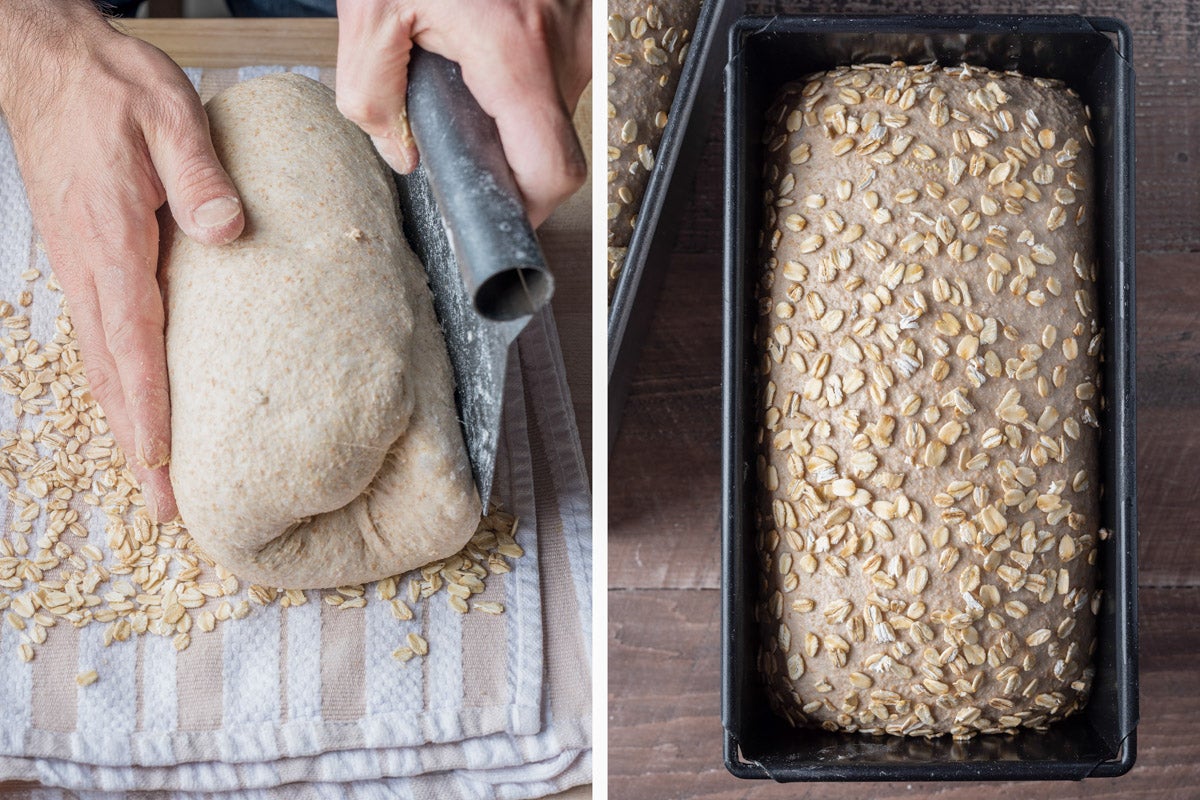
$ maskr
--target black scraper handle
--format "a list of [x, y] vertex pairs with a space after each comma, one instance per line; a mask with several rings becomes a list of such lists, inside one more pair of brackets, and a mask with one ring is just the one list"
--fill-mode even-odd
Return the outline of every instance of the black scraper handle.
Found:
[[554, 283], [529, 221], [510, 168], [504, 155], [495, 123], [479, 106], [463, 81], [458, 64], [414, 46], [410, 63], [407, 102], [409, 121], [429, 183], [447, 227], [454, 252], [476, 311], [487, 320], [508, 321], [532, 315], [551, 298]]

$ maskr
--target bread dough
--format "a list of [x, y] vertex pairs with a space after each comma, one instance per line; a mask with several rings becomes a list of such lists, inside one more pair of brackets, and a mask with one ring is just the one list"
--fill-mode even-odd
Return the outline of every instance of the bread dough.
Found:
[[1101, 390], [1092, 150], [1082, 101], [1059, 83], [967, 67], [906, 66], [899, 64], [841, 68], [784, 86], [767, 113], [758, 331], [763, 376], [759, 424], [759, 466], [764, 600], [760, 609], [770, 701], [789, 721], [840, 730], [924, 736], [1039, 729], [1084, 707], [1093, 678], [1100, 470], [1097, 454]]
[[608, 287], [610, 299], [623, 266], [645, 191], [660, 151], [660, 145], [701, 8], [703, 0], [661, 0], [648, 6], [643, 0], [614, 0], [609, 3], [608, 73], [608, 100], [610, 111], [607, 128], [608, 152]]
[[220, 247], [198, 245], [176, 229], [164, 235], [163, 271], [167, 305], [167, 349], [172, 405], [172, 480], [183, 522], [206, 553], [242, 578], [273, 587], [318, 588], [365, 582], [424, 565], [460, 550], [476, 529], [481, 510], [455, 410], [450, 366], [421, 265], [401, 235], [392, 178], [363, 133], [338, 113], [329, 88], [296, 74], [273, 74], [232, 86], [206, 104], [214, 145], [245, 203], [246, 230], [236, 242]]

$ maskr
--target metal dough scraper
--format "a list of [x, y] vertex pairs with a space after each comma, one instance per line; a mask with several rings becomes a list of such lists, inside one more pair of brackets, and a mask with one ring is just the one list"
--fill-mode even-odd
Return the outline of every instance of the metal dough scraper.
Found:
[[511, 344], [530, 319], [551, 297], [554, 285], [501, 147], [496, 125], [477, 103], [463, 82], [458, 64], [414, 47], [410, 63], [407, 103], [410, 126], [420, 153], [421, 166], [409, 176], [396, 176], [405, 234], [427, 271], [436, 312], [443, 330], [456, 382], [456, 402], [475, 480], [485, 507], [490, 497], [496, 460], [508, 354]]

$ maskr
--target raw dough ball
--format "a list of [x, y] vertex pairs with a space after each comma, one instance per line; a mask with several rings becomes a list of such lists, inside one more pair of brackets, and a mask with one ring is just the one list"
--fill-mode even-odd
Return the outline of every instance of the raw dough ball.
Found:
[[202, 549], [241, 578], [276, 587], [315, 588], [367, 582], [453, 554], [471, 538], [482, 512], [456, 414], [449, 362], [421, 265], [401, 235], [392, 179], [364, 134], [337, 112], [332, 90], [296, 74], [275, 74], [243, 82], [218, 94], [207, 105], [214, 146], [244, 200], [246, 232], [230, 246], [200, 246], [177, 230], [165, 235], [163, 266], [167, 289], [167, 348], [172, 404], [172, 479], [182, 519]]

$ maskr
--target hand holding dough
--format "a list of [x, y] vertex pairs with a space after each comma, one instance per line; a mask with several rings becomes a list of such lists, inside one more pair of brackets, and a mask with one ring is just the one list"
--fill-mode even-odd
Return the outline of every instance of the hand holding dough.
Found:
[[172, 481], [183, 521], [202, 549], [241, 578], [272, 586], [291, 588], [329, 587], [378, 579], [451, 555], [470, 539], [481, 512], [457, 418], [449, 363], [422, 267], [401, 234], [392, 179], [365, 135], [337, 112], [331, 90], [297, 74], [277, 74], [244, 82], [222, 92], [207, 104], [214, 146], [243, 199], [247, 226], [240, 240], [222, 247], [202, 246], [175, 230], [165, 245], [163, 263], [167, 295], [167, 351], [172, 411]]

